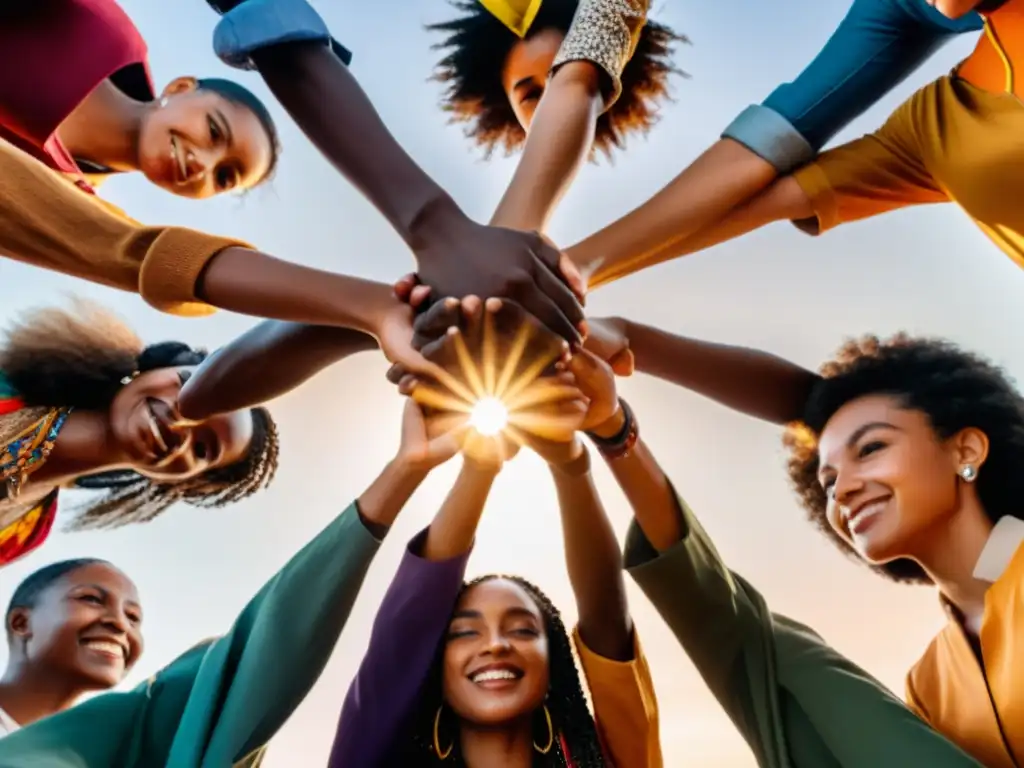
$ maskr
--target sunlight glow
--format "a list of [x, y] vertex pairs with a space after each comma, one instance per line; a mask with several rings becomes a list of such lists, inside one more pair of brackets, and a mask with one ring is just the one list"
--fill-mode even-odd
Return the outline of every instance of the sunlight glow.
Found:
[[508, 422], [508, 409], [497, 397], [484, 397], [474, 405], [470, 414], [469, 423], [476, 431], [485, 436], [495, 436], [504, 430]]

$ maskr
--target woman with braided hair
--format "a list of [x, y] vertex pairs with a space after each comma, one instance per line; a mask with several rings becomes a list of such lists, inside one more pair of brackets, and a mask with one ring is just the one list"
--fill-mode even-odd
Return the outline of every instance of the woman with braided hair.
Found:
[[[518, 442], [468, 433], [462, 471], [430, 526], [412, 540], [375, 620], [367, 653], [346, 697], [330, 759], [330, 768], [385, 766], [545, 766], [658, 768], [662, 765], [656, 697], [650, 673], [630, 616], [618, 543], [591, 479], [589, 455], [575, 431], [584, 427], [600, 434], [616, 403], [614, 376], [594, 359], [578, 354], [571, 363], [557, 362], [561, 398], [543, 418], [546, 438], [513, 428]], [[568, 632], [557, 609], [539, 589], [518, 576], [490, 575], [463, 583], [466, 566], [489, 491], [504, 462], [514, 456], [520, 441], [533, 449], [549, 464], [558, 494], [568, 574], [576, 600], [578, 624]], [[402, 392], [418, 396], [419, 388], [429, 386], [409, 378], [401, 383]], [[486, 312], [502, 312], [502, 301], [488, 300]], [[588, 709], [583, 682], [590, 691], [595, 714]]]
[[220, 507], [246, 497], [269, 485], [276, 468], [278, 448], [276, 429], [268, 412], [261, 408], [220, 414], [201, 421], [183, 421], [177, 410], [177, 394], [206, 354], [179, 343], [162, 343], [146, 347], [123, 322], [94, 305], [78, 302], [71, 310], [45, 309], [29, 313], [11, 328], [0, 348], [0, 446], [0, 566], [39, 548], [53, 526], [60, 489], [74, 487], [98, 492], [96, 498], [86, 501], [69, 526], [73, 529], [107, 528], [151, 520], [177, 501], [205, 507]]

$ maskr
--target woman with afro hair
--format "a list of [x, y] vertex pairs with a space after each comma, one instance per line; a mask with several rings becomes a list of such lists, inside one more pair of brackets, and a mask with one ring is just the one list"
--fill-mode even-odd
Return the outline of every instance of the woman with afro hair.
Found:
[[42, 546], [53, 526], [60, 490], [68, 488], [89, 489], [96, 497], [86, 501], [70, 524], [73, 529], [109, 528], [152, 520], [178, 501], [201, 507], [221, 507], [259, 492], [273, 479], [278, 457], [277, 431], [269, 414], [264, 408], [238, 409], [187, 422], [178, 413], [178, 394], [206, 353], [175, 342], [145, 346], [123, 322], [95, 305], [79, 302], [69, 310], [50, 308], [26, 314], [10, 328], [0, 348], [0, 567]]
[[435, 79], [445, 84], [443, 107], [455, 121], [466, 124], [466, 135], [490, 154], [497, 149], [508, 154], [521, 148], [524, 155], [492, 221], [498, 225], [541, 230], [584, 159], [598, 151], [609, 157], [615, 149], [622, 149], [629, 134], [645, 134], [656, 120], [658, 103], [668, 98], [670, 76], [679, 71], [672, 62], [675, 43], [685, 40], [669, 28], [647, 19], [649, 0], [451, 0], [459, 16], [427, 28], [445, 36], [435, 47], [444, 54], [435, 71]]
[[621, 319], [591, 321], [599, 354], [614, 358], [632, 357], [635, 368], [691, 389], [748, 414], [788, 426], [789, 476], [810, 518], [844, 553], [855, 557], [887, 579], [936, 587], [949, 620], [907, 675], [907, 702], [917, 714], [987, 767], [1011, 768], [1024, 762], [1024, 720], [1019, 705], [1019, 681], [1024, 673], [1024, 517], [1020, 505], [1024, 490], [1024, 397], [998, 367], [946, 341], [899, 335], [885, 341], [871, 336], [847, 343], [818, 375], [766, 353], [690, 340]]
[[[489, 575], [462, 581], [488, 493], [504, 462], [513, 456], [519, 443], [467, 433], [462, 471], [430, 526], [412, 540], [377, 614], [368, 649], [345, 702], [329, 766], [347, 766], [547, 766], [656, 768], [662, 765], [656, 698], [651, 677], [630, 616], [617, 540], [592, 482], [589, 453], [573, 430], [586, 427], [600, 434], [617, 409], [613, 374], [599, 360], [581, 355], [558, 376], [563, 399], [528, 418], [519, 413], [510, 423], [520, 425], [519, 439], [537, 451], [550, 467], [559, 499], [568, 573], [577, 603], [578, 625], [568, 632], [558, 611], [540, 589], [519, 576]], [[428, 384], [405, 380], [402, 391], [420, 401]], [[544, 439], [525, 431], [544, 422]], [[595, 714], [589, 711], [584, 689], [589, 687]], [[584, 675], [577, 670], [574, 649]]]

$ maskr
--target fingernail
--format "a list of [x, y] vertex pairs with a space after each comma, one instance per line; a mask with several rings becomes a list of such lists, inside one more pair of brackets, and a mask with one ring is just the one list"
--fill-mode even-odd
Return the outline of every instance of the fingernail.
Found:
[[459, 331], [457, 326], [449, 326], [446, 333], [450, 336], [458, 335]]
[[457, 298], [453, 297], [449, 297], [445, 299], [445, 307], [448, 309], [452, 309], [458, 306], [460, 302]]

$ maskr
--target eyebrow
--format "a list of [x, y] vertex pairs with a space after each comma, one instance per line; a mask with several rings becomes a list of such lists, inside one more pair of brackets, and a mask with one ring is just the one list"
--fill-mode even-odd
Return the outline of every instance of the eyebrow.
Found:
[[223, 112], [216, 108], [214, 111], [220, 123], [225, 135], [227, 146], [233, 146], [233, 132], [230, 123], [226, 118]]
[[526, 86], [531, 86], [534, 82], [533, 76], [528, 76], [523, 78], [516, 82], [513, 86], [513, 91], [517, 91]]
[[[520, 607], [514, 607], [507, 609], [504, 613], [504, 617], [515, 616], [528, 617], [535, 620], [539, 620], [536, 613], [526, 608]], [[461, 610], [455, 612], [452, 617], [452, 621], [460, 619], [482, 619], [483, 616], [481, 612], [474, 610]]]
[[[888, 422], [880, 421], [874, 421], [862, 425], [853, 432], [845, 442], [845, 448], [851, 448], [868, 432], [875, 429], [889, 429], [898, 431], [902, 431], [900, 428]], [[819, 469], [818, 476], [820, 477], [823, 470], [832, 466], [828, 464], [823, 464]]]
[[[109, 596], [111, 594], [111, 590], [98, 584], [91, 583], [89, 584], [80, 584], [74, 585], [71, 590], [72, 592], [79, 589], [92, 589], [101, 593], [105, 596]], [[141, 612], [141, 604], [133, 600], [126, 600], [125, 604], [138, 608]]]

